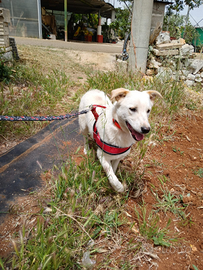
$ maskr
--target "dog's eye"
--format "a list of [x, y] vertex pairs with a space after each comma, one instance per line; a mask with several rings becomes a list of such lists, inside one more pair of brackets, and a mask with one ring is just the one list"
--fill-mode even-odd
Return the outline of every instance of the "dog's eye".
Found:
[[131, 109], [129, 110], [133, 112], [137, 112], [137, 108], [128, 108]]
[[148, 108], [147, 113], [150, 113], [150, 109], [149, 110]]

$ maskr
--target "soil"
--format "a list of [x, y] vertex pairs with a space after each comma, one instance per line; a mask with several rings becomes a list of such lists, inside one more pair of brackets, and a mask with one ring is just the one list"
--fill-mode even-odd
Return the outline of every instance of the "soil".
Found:
[[[186, 114], [175, 118], [170, 128], [166, 126], [160, 129], [160, 142], [153, 143], [149, 146], [146, 155], [142, 161], [141, 168], [145, 167], [145, 173], [140, 186], [141, 194], [136, 195], [132, 191], [124, 209], [124, 218], [127, 219], [131, 229], [127, 226], [121, 226], [119, 232], [121, 239], [106, 240], [100, 239], [94, 244], [104, 250], [104, 254], [100, 254], [94, 257], [102, 270], [108, 269], [101, 265], [106, 259], [105, 251], [111, 254], [109, 258], [112, 269], [121, 269], [121, 267], [126, 261], [130, 261], [134, 268], [128, 269], [140, 269], [145, 270], [150, 269], [167, 270], [174, 269], [172, 270], [197, 269], [203, 269], [203, 197], [203, 188], [202, 184], [203, 178], [203, 125], [202, 127], [203, 116], [199, 113], [186, 113]], [[177, 241], [170, 247], [154, 245], [153, 241], [146, 238], [141, 235], [138, 227], [139, 221], [135, 212], [135, 207], [139, 212], [141, 217], [143, 213], [140, 210], [139, 205], [145, 205], [146, 209], [146, 218], [149, 222], [149, 217], [152, 210], [156, 210], [159, 217], [158, 227], [161, 229], [165, 228], [169, 220], [171, 221], [169, 228], [169, 237], [173, 238], [176, 237]], [[162, 201], [165, 189], [174, 198], [182, 198], [179, 207], [184, 207], [185, 215], [183, 219], [179, 214], [170, 212], [155, 206], [157, 203], [156, 195]], [[133, 155], [124, 160], [122, 166], [134, 167]], [[134, 243], [134, 248], [133, 253], [130, 248], [130, 243]], [[135, 245], [142, 246], [142, 248], [136, 250]]]
[[[170, 269], [176, 270], [187, 269], [194, 269], [195, 265], [199, 270], [203, 268], [203, 187], [202, 183], [203, 179], [203, 117], [200, 111], [188, 111], [183, 114], [176, 117], [170, 126], [163, 126], [159, 131], [160, 142], [152, 143], [149, 147], [142, 164], [145, 168], [145, 175], [143, 179], [143, 187], [142, 194], [137, 198], [131, 196], [125, 206], [125, 211], [131, 224], [135, 223], [131, 230], [130, 239], [146, 242], [146, 250], [136, 261], [137, 269], [157, 269], [161, 270]], [[163, 194], [161, 188], [168, 191], [176, 197], [181, 196], [183, 204], [187, 206], [185, 211], [187, 215], [185, 222], [180, 217], [168, 212], [163, 212], [159, 207], [160, 221], [160, 227], [165, 226], [170, 218], [172, 219], [169, 229], [174, 232], [179, 239], [178, 244], [170, 248], [154, 246], [151, 242], [141, 237], [137, 225], [137, 218], [134, 210], [144, 201], [147, 208], [148, 215], [157, 202], [154, 194], [157, 193], [161, 201]], [[15, 239], [15, 235], [23, 224], [28, 224], [30, 229], [36, 225], [36, 214], [40, 211], [40, 207], [43, 203], [39, 203], [40, 193], [19, 198], [19, 200], [15, 206], [11, 206], [11, 210], [0, 227], [0, 257], [7, 257], [13, 249], [13, 245], [11, 239]], [[75, 61], [81, 64], [81, 60], [94, 66], [98, 69], [108, 70], [113, 68], [114, 56], [110, 54], [104, 58], [104, 54], [91, 53], [92, 58], [81, 52], [69, 52]], [[86, 78], [83, 71], [75, 73], [70, 67], [68, 69], [76, 79], [80, 81], [79, 84], [84, 83]], [[122, 258], [122, 251], [115, 246], [113, 255]], [[101, 262], [105, 257], [105, 253], [97, 256], [97, 263]], [[4, 147], [7, 152], [14, 142], [7, 141], [7, 146]], [[46, 183], [50, 176], [48, 172], [43, 178]], [[127, 228], [121, 227], [121, 233], [125, 234]], [[135, 255], [130, 252], [132, 262]], [[60, 55], [62, 50], [58, 49], [56, 53]], [[48, 192], [46, 188], [41, 193]], [[134, 162], [130, 160], [130, 167]], [[40, 52], [43, 55], [45, 48]], [[109, 63], [105, 64], [108, 57]]]
[[[170, 217], [172, 220], [170, 230], [177, 233], [177, 237], [182, 239], [182, 246], [176, 245], [172, 248], [167, 249], [162, 247], [158, 249], [157, 254], [160, 260], [155, 260], [157, 264], [157, 269], [193, 269], [192, 264], [199, 269], [203, 269], [203, 262], [202, 260], [203, 254], [203, 188], [202, 184], [203, 178], [203, 126], [202, 128], [203, 117], [199, 114], [188, 114], [190, 115], [177, 116], [173, 123], [173, 127], [168, 131], [166, 127], [159, 130], [162, 134], [162, 141], [159, 145], [150, 146], [144, 162], [147, 167], [144, 178], [145, 180], [145, 189], [142, 197], [145, 203], [149, 212], [157, 202], [153, 192], [157, 192], [160, 199], [164, 196], [160, 187], [169, 191], [175, 198], [182, 196], [182, 203], [187, 205], [185, 212], [187, 216], [187, 222], [184, 222], [182, 218], [168, 213], [161, 213], [161, 224], [166, 224]], [[130, 214], [140, 199], [130, 199], [127, 206], [127, 210]], [[159, 180], [164, 175], [166, 180], [162, 186]], [[147, 262], [142, 269], [148, 269]]]

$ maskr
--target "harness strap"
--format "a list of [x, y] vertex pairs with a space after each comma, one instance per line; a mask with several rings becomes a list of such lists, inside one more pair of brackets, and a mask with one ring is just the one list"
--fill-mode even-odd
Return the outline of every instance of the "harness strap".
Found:
[[97, 121], [99, 116], [97, 112], [96, 111], [97, 106], [98, 107], [103, 108], [107, 108], [105, 106], [99, 105], [92, 105], [92, 106], [91, 110], [94, 116], [96, 121]]
[[121, 127], [117, 121], [118, 120], [113, 119], [113, 123], [115, 124], [117, 128], [121, 129]]
[[93, 127], [93, 137], [97, 145], [106, 153], [111, 155], [115, 155], [122, 154], [129, 150], [131, 147], [132, 146], [124, 148], [123, 148], [109, 144], [105, 142], [101, 139], [96, 127], [96, 120]]
[[[106, 107], [98, 105], [93, 105], [91, 110], [95, 118], [95, 122], [93, 128], [93, 137], [97, 145], [106, 153], [111, 155], [115, 155], [122, 154], [129, 150], [131, 147], [131, 146], [123, 148], [109, 144], [103, 141], [100, 136], [97, 129], [96, 124], [99, 116], [97, 112], [96, 111], [96, 107], [106, 108]], [[120, 129], [120, 126], [116, 120], [113, 119], [113, 121], [116, 121], [116, 122], [119, 126]]]

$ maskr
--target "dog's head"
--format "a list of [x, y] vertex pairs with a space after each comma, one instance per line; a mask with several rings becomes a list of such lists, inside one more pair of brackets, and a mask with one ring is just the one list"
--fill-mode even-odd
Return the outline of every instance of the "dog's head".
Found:
[[139, 141], [143, 139], [143, 134], [147, 134], [150, 130], [150, 125], [148, 121], [148, 118], [151, 111], [152, 105], [153, 107], [153, 102], [156, 96], [162, 97], [160, 93], [154, 90], [145, 91], [141, 92], [136, 90], [130, 91], [127, 89], [119, 88], [112, 91], [111, 96], [112, 101], [116, 101], [114, 104], [114, 111], [115, 117], [119, 123], [122, 129], [127, 132], [130, 132], [134, 140]]

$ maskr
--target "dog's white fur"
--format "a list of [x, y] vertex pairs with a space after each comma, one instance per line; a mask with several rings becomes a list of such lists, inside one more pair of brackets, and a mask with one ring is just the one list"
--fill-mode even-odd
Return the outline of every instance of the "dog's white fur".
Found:
[[[99, 116], [96, 126], [102, 140], [109, 144], [121, 147], [128, 147], [135, 143], [136, 141], [133, 136], [140, 140], [142, 139], [144, 133], [148, 133], [150, 129], [150, 125], [148, 121], [148, 117], [153, 104], [153, 100], [155, 96], [162, 96], [159, 92], [152, 90], [141, 92], [136, 90], [130, 91], [128, 89], [120, 88], [112, 91], [111, 99], [115, 101], [113, 105], [105, 93], [99, 90], [90, 90], [82, 97], [79, 108], [79, 111], [86, 109], [91, 105], [101, 105], [106, 106], [106, 109], [98, 108], [96, 109]], [[112, 187], [118, 192], [124, 192], [124, 187], [115, 174], [116, 170], [121, 159], [122, 159], [129, 154], [130, 150], [122, 154], [116, 155], [110, 155], [104, 152], [99, 147], [97, 150], [97, 155], [103, 168], [106, 173]], [[93, 113], [91, 111], [86, 114], [80, 115], [79, 118], [80, 132], [85, 136], [85, 142], [84, 153], [86, 154], [89, 148], [87, 140], [88, 133], [93, 139], [93, 127], [95, 120]], [[114, 118], [119, 124], [121, 128], [120, 129], [114, 125], [113, 120]], [[128, 122], [130, 125], [131, 133], [126, 123]]]

